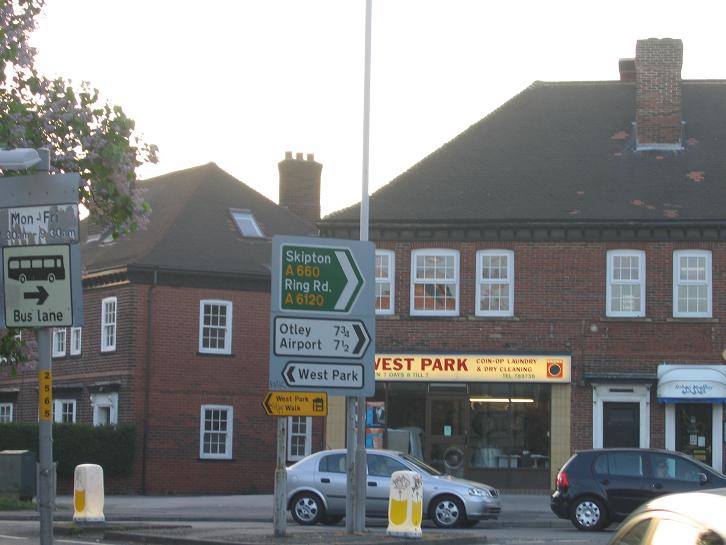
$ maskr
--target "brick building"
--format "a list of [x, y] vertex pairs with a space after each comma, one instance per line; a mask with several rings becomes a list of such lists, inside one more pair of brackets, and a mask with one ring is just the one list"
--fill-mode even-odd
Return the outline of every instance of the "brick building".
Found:
[[[386, 414], [385, 444], [401, 446], [394, 428], [409, 430], [408, 448], [420, 447], [424, 460], [449, 473], [462, 475], [508, 489], [550, 489], [558, 467], [577, 449], [606, 446], [664, 447], [685, 452], [723, 470], [726, 333], [726, 225], [722, 209], [726, 198], [726, 81], [681, 81], [683, 44], [676, 39], [638, 41], [635, 59], [620, 60], [620, 80], [599, 82], [537, 82], [376, 192], [370, 200], [370, 239], [377, 244], [377, 292], [376, 401]], [[357, 238], [359, 207], [336, 212], [320, 222], [322, 237]], [[329, 424], [327, 434], [339, 441], [341, 434]]]
[[[270, 247], [272, 234], [313, 235], [318, 218], [321, 165], [310, 156], [288, 154], [280, 164], [281, 206], [273, 203], [211, 163], [140, 182], [153, 209], [149, 228], [114, 242], [106, 233], [88, 233], [82, 246], [85, 327], [58, 329], [53, 332], [54, 420], [98, 425], [135, 424], [136, 450], [132, 475], [122, 479], [107, 479], [106, 489], [113, 493], [183, 494], [271, 492], [273, 486], [276, 421], [264, 413], [262, 402], [268, 390]], [[19, 368], [17, 377], [0, 368], [0, 406], [4, 420], [33, 421], [37, 419], [37, 383], [35, 361]], [[291, 461], [322, 447], [323, 420], [299, 417], [290, 421], [288, 453]], [[303, 200], [306, 195], [319, 200], [311, 204]]]

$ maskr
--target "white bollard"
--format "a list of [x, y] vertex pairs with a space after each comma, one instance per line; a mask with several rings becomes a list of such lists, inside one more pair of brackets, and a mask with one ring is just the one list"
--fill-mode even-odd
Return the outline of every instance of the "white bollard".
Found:
[[392, 474], [389, 495], [389, 522], [387, 530], [387, 536], [410, 538], [422, 538], [421, 526], [423, 507], [423, 485], [421, 476], [415, 471], [397, 471]]
[[83, 464], [76, 466], [74, 474], [74, 510], [73, 521], [77, 523], [104, 523], [105, 519], [103, 511], [104, 505], [104, 491], [103, 470], [100, 465], [90, 464]]

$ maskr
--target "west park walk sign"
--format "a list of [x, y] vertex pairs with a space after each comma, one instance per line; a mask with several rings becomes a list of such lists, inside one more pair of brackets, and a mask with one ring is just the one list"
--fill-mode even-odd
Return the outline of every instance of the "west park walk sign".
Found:
[[375, 248], [371, 242], [305, 237], [275, 236], [272, 242], [272, 302], [270, 348], [270, 389], [283, 391], [302, 390], [320, 391], [342, 396], [372, 396], [375, 390], [374, 373], [375, 333], [374, 297], [375, 277]]
[[78, 191], [80, 177], [77, 173], [55, 175], [39, 172], [27, 176], [11, 177], [0, 177], [0, 202], [5, 207], [0, 209], [0, 240], [3, 273], [0, 277], [0, 290], [3, 296], [3, 303], [0, 307], [0, 327], [58, 327], [83, 325], [83, 311], [79, 238]]

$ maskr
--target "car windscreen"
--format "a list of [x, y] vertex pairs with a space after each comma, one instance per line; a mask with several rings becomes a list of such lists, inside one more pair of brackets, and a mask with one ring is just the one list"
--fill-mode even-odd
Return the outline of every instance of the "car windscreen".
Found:
[[398, 455], [409, 463], [415, 466], [422, 471], [428, 474], [436, 476], [443, 474], [434, 468], [426, 464], [420, 460], [409, 455], [402, 453]]

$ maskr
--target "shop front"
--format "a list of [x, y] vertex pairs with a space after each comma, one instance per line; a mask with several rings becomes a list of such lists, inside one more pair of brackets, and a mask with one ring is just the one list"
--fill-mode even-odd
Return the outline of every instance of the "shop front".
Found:
[[553, 386], [569, 387], [571, 372], [571, 357], [563, 355], [440, 354], [377, 354], [376, 359], [376, 395], [369, 403], [369, 415], [386, 414], [383, 418], [368, 422], [368, 447], [378, 446], [411, 452], [444, 473], [488, 483], [503, 489], [550, 489], [551, 483], [553, 420], [569, 420], [569, 403], [553, 403]]
[[710, 465], [718, 471], [723, 471], [723, 446], [724, 434], [723, 405], [726, 401], [726, 365], [686, 365], [660, 364], [658, 368], [658, 378], [657, 395], [659, 402], [665, 404], [665, 444], [666, 448], [683, 452]]

